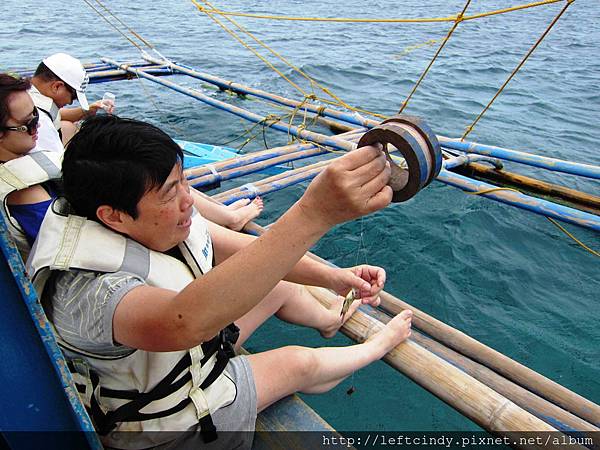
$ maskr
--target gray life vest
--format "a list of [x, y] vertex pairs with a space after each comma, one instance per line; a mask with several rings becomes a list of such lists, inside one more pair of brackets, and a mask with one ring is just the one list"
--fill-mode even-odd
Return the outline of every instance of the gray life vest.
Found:
[[[218, 437], [210, 414], [234, 401], [237, 392], [235, 384], [225, 368], [233, 352], [237, 328], [232, 324], [212, 339], [187, 351], [155, 352], [136, 350], [125, 356], [105, 356], [78, 349], [57, 336], [83, 402], [91, 416], [103, 443], [114, 448], [140, 449], [155, 446], [173, 439], [173, 435], [164, 431], [184, 431], [199, 424], [205, 443]], [[150, 249], [97, 223], [78, 216], [68, 214], [68, 204], [60, 198], [53, 203], [44, 220], [39, 235], [28, 262], [28, 270], [40, 299], [51, 271], [81, 269], [104, 273], [126, 271], [142, 277], [148, 285], [180, 291], [197, 277], [209, 271], [213, 264], [213, 248], [206, 222], [198, 213], [194, 214], [189, 237], [178, 246], [187, 263]], [[123, 431], [136, 431], [141, 433], [127, 433]], [[162, 431], [150, 434], [146, 431]]]
[[55, 152], [40, 151], [11, 160], [4, 163], [0, 164], [0, 200], [2, 203], [2, 209], [6, 217], [10, 232], [24, 261], [26, 261], [30, 248], [24, 232], [22, 228], [19, 224], [10, 214], [7, 203], [7, 198], [10, 193], [31, 187], [53, 179], [59, 179], [61, 175], [62, 155]]

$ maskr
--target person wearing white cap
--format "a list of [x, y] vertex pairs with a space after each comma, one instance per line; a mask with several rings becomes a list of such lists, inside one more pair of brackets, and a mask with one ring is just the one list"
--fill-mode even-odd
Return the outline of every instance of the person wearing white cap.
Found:
[[[89, 105], [85, 93], [89, 79], [84, 67], [78, 59], [64, 53], [56, 53], [44, 59], [37, 68], [31, 81], [33, 86], [29, 92], [35, 104], [40, 111], [40, 127], [38, 144], [33, 151], [48, 150], [60, 152], [64, 151], [64, 146], [76, 131], [75, 122], [81, 119], [95, 114], [101, 106], [101, 101]], [[72, 103], [76, 98], [81, 106], [77, 108], [62, 108]]]

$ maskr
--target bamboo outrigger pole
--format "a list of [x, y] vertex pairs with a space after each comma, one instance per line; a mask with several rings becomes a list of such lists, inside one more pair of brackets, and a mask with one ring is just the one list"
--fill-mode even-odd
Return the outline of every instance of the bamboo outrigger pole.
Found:
[[[533, 197], [514, 192], [499, 191], [483, 194], [483, 196], [548, 217], [600, 231], [600, 217], [571, 208]], [[179, 92], [197, 99], [217, 108], [225, 110], [233, 114], [256, 123], [264, 123], [264, 117], [244, 109], [213, 98], [194, 90], [148, 74], [124, 64], [120, 64], [108, 58], [103, 58], [103, 61]], [[342, 139], [313, 132], [293, 126], [282, 121], [274, 121], [269, 127], [327, 146], [343, 150], [350, 151], [354, 149], [356, 145]], [[438, 176], [437, 180], [468, 191], [489, 190], [497, 187], [442, 170]]]
[[[550, 425], [564, 432], [580, 431], [589, 432], [600, 432], [599, 428], [544, 399], [498, 374], [484, 365], [476, 362], [436, 341], [413, 329], [411, 336], [413, 341], [435, 354], [496, 391], [527, 411], [533, 414]], [[390, 316], [374, 308], [369, 308], [367, 313], [385, 324], [390, 320]]]
[[[384, 358], [389, 364], [487, 430], [493, 433], [511, 437], [511, 433], [538, 432], [560, 432], [551, 426], [461, 370], [427, 350], [409, 338], [391, 351]], [[358, 342], [363, 342], [383, 328], [383, 323], [359, 310], [357, 310], [341, 330], [348, 336]], [[310, 293], [322, 303], [329, 306], [337, 299], [336, 294], [321, 288], [307, 287]], [[510, 446], [529, 448], [549, 448], [543, 445], [534, 443], [531, 446], [514, 439]]]
[[[357, 114], [341, 112], [331, 108], [319, 106], [310, 103], [297, 101], [256, 89], [192, 69], [172, 62], [150, 57], [143, 57], [148, 61], [157, 64], [161, 64], [182, 73], [213, 84], [223, 89], [230, 89], [236, 92], [252, 95], [286, 106], [294, 108], [299, 108], [356, 125], [370, 128], [376, 126], [379, 122], [371, 119], [367, 119]], [[529, 153], [522, 152], [465, 141], [461, 141], [447, 137], [438, 135], [437, 137], [443, 147], [454, 149], [469, 153], [476, 153], [508, 160], [532, 166], [596, 179], [600, 179], [600, 167], [545, 157]]]
[[[562, 186], [547, 182], [523, 175], [496, 169], [476, 162], [469, 162], [469, 163], [450, 170], [466, 176], [472, 176], [489, 180], [497, 181], [503, 185], [525, 190], [558, 199], [564, 200], [567, 205], [596, 215], [600, 215], [600, 197]], [[472, 154], [468, 156], [478, 156]]]
[[388, 293], [382, 291], [381, 298], [381, 307], [390, 313], [396, 315], [406, 308], [413, 311], [413, 325], [450, 348], [488, 367], [498, 373], [533, 392], [594, 425], [600, 428], [600, 406], [575, 393], [491, 348], [485, 345]]
[[[538, 398], [545, 399], [561, 407], [564, 411], [587, 421], [587, 425], [568, 415], [563, 414], [546, 404], [540, 403], [536, 405], [539, 411], [547, 411], [552, 413], [551, 417], [558, 417], [567, 427], [572, 426], [576, 429], [595, 431], [600, 425], [600, 406], [575, 393], [495, 350], [481, 343], [462, 332], [446, 324], [390, 294], [382, 290], [381, 295], [381, 308], [395, 315], [406, 309], [413, 311], [413, 326], [429, 335], [444, 345], [503, 376], [507, 379], [535, 394]], [[266, 231], [263, 227], [251, 222], [244, 229], [252, 234], [260, 235]], [[432, 350], [436, 349], [448, 357], [453, 354], [439, 345], [429, 344]], [[316, 255], [308, 252], [308, 256], [327, 264], [331, 264]], [[521, 392], [519, 396], [521, 401], [528, 401], [529, 397]], [[487, 371], [478, 370], [485, 374], [487, 379], [496, 378]], [[217, 202], [216, 198], [201, 194], [210, 201]], [[455, 362], [464, 363], [466, 369], [467, 364], [464, 360], [455, 358]], [[421, 344], [426, 341], [421, 338]], [[329, 297], [334, 294], [328, 293]]]

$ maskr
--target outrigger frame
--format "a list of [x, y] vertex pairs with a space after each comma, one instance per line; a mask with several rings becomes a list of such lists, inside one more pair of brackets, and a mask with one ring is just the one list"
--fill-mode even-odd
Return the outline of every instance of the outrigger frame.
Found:
[[[415, 309], [415, 325], [438, 340], [433, 344], [420, 335], [386, 357], [389, 363], [487, 429], [500, 434], [519, 430], [558, 431], [569, 434], [600, 431], [600, 407], [488, 348]], [[4, 294], [0, 307], [7, 324], [1, 332], [0, 352], [3, 362], [0, 393], [12, 407], [0, 413], [0, 429], [5, 442], [14, 450], [30, 448], [33, 439], [39, 439], [39, 448], [102, 448], [89, 417], [80, 402], [52, 330], [33, 288], [26, 276], [23, 263], [9, 234], [5, 217], [0, 213], [0, 245], [4, 257], [0, 268], [0, 283]], [[200, 185], [252, 173], [282, 162], [325, 154], [324, 147], [352, 151], [360, 134], [378, 123], [359, 115], [341, 112], [304, 102], [298, 102], [207, 75], [189, 67], [162, 60], [121, 63], [105, 58], [103, 64], [89, 65], [91, 83], [138, 77], [147, 79], [245, 118], [311, 141], [259, 152], [230, 161], [190, 170], [189, 175]], [[334, 137], [308, 131], [280, 121], [267, 121], [261, 116], [157, 77], [183, 73], [238, 93], [260, 96], [270, 101], [352, 124], [356, 128], [345, 134]], [[600, 167], [557, 160], [504, 149], [440, 137], [447, 150], [458, 151], [458, 156], [450, 152], [438, 180], [464, 190], [479, 191], [498, 187], [450, 172], [452, 168], [477, 161], [502, 166], [493, 157], [600, 180]], [[600, 231], [600, 215], [519, 193], [496, 191], [481, 195], [547, 216]], [[275, 426], [282, 429], [334, 431], [317, 416], [311, 416], [297, 398], [291, 398], [268, 410], [259, 420], [257, 430], [269, 431]], [[328, 160], [280, 174], [259, 184], [243, 186], [215, 197], [226, 203], [236, 199], [270, 192], [314, 177], [327, 165]], [[365, 339], [387, 319], [376, 311], [361, 311], [342, 330], [357, 341]], [[444, 378], [426, 380], [412, 368], [416, 356], [426, 368], [435, 367]], [[482, 395], [474, 402], [457, 399], [457, 386], [470, 386]], [[487, 371], [496, 372], [488, 375], [503, 386], [505, 398], [476, 378]], [[410, 306], [384, 293], [384, 306], [391, 314]], [[314, 295], [326, 304], [329, 300], [327, 292], [315, 290]], [[280, 414], [281, 410], [295, 411], [282, 425]], [[252, 223], [247, 230], [258, 234], [263, 231]], [[470, 349], [456, 355], [462, 344]], [[42, 430], [50, 433], [32, 434], [30, 430]], [[486, 358], [495, 359], [498, 364], [490, 363]], [[520, 402], [535, 404], [518, 406]], [[505, 417], [497, 416], [499, 409]]]

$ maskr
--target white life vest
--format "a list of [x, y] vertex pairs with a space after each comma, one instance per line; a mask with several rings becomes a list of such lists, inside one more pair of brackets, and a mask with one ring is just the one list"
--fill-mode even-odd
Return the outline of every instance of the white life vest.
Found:
[[0, 164], [0, 199], [3, 211], [8, 220], [9, 230], [19, 250], [24, 261], [26, 261], [30, 248], [22, 228], [19, 224], [10, 214], [7, 204], [7, 198], [9, 194], [16, 191], [23, 190], [50, 180], [60, 178], [62, 162], [62, 155], [55, 152], [40, 151], [32, 154], [28, 154], [18, 158]]
[[[105, 356], [78, 349], [56, 336], [74, 373], [74, 378], [83, 403], [88, 409], [103, 443], [111, 447], [133, 449], [149, 448], [174, 439], [173, 435], [164, 431], [182, 431], [199, 424], [206, 442], [217, 438], [210, 414], [234, 401], [237, 392], [236, 387], [225, 367], [232, 354], [232, 343], [236, 340], [226, 335], [235, 331], [233, 323], [213, 339], [187, 351], [155, 352], [136, 350], [125, 356]], [[197, 212], [193, 217], [189, 238], [178, 246], [188, 263], [148, 249], [137, 242], [112, 231], [98, 223], [65, 212], [68, 206], [63, 198], [54, 201], [44, 220], [39, 235], [28, 262], [28, 272], [40, 297], [51, 271], [56, 270], [83, 269], [103, 273], [126, 271], [142, 277], [148, 285], [180, 291], [191, 282], [212, 268], [213, 254], [212, 243], [205, 220]], [[162, 433], [146, 433], [148, 431], [163, 431]], [[145, 433], [119, 433], [137, 431]]]
[[51, 119], [56, 130], [60, 132], [61, 126], [61, 117], [60, 110], [52, 98], [46, 96], [41, 93], [33, 84], [28, 92], [33, 101], [35, 106], [42, 112], [48, 115]]

